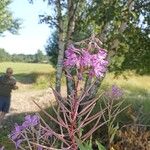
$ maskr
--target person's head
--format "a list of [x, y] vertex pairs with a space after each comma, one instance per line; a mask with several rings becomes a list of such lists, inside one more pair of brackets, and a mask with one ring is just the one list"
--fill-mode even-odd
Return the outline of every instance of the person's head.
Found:
[[13, 69], [11, 68], [7, 68], [6, 71], [6, 75], [7, 77], [11, 77], [13, 74]]

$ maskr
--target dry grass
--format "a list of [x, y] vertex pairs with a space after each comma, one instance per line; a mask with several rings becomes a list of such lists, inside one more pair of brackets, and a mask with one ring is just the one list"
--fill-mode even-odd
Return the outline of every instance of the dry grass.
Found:
[[105, 84], [110, 85], [115, 84], [122, 87], [132, 87], [141, 88], [149, 91], [150, 89], [150, 76], [144, 75], [143, 76], [131, 73], [125, 73], [125, 77], [124, 75], [122, 75], [117, 78], [117, 77], [115, 78], [113, 74], [107, 74], [106, 78], [105, 79], [103, 84]]

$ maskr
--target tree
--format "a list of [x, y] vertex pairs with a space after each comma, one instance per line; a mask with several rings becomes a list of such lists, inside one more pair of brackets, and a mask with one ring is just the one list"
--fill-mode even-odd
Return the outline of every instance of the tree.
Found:
[[[101, 39], [104, 44], [103, 45], [109, 52], [108, 59], [110, 62], [110, 70], [115, 70], [116, 73], [120, 73], [126, 69], [143, 70], [150, 70], [149, 65], [149, 61], [150, 51], [148, 50], [150, 46], [148, 41], [150, 40], [149, 33], [150, 27], [149, 29], [150, 12], [149, 1], [145, 1], [137, 0], [138, 1], [131, 0], [127, 0], [123, 1], [119, 0], [108, 0], [102, 1], [93, 0], [89, 6], [88, 12], [84, 17], [81, 22], [82, 26], [89, 26], [90, 24], [94, 24], [94, 29], [97, 37]], [[98, 88], [101, 84], [101, 80], [97, 80], [97, 82], [91, 91], [91, 97], [97, 93]], [[79, 23], [76, 25], [81, 26]]]
[[52, 37], [51, 35], [47, 41], [47, 43], [45, 47], [46, 52], [50, 59], [51, 64], [52, 64], [55, 68], [57, 64], [58, 54], [58, 49], [59, 51], [58, 45], [58, 41], [57, 43], [58, 39], [58, 33], [55, 31], [52, 35]]
[[42, 51], [40, 50], [39, 49], [35, 55], [35, 62], [39, 62], [37, 63], [42, 62], [44, 61], [44, 55]]
[[[56, 28], [58, 35], [58, 54], [56, 77], [56, 90], [60, 93], [61, 81], [63, 66], [64, 52], [68, 45], [71, 45], [69, 44], [73, 43], [73, 35], [75, 31], [75, 26], [76, 22], [83, 11], [81, 10], [85, 8], [86, 8], [86, 0], [81, 1], [79, 0], [69, 0], [65, 1], [61, 0], [48, 0], [48, 4], [52, 6], [53, 6], [54, 10], [56, 15], [52, 14], [54, 15], [47, 14], [49, 15], [40, 15], [41, 19], [41, 22], [45, 22], [49, 24], [51, 27]], [[73, 89], [73, 84], [67, 77], [67, 93], [70, 94]], [[68, 71], [69, 73], [69, 70]]]
[[[128, 63], [127, 61], [127, 57], [132, 56], [129, 58], [135, 58], [136, 62], [136, 63], [141, 64], [139, 63], [144, 63], [145, 67], [148, 68], [148, 62], [147, 65], [143, 59], [142, 59], [136, 58], [137, 54], [138, 53], [142, 53], [143, 58], [144, 58], [144, 53], [146, 57], [148, 53], [149, 46], [149, 42], [145, 42], [150, 38], [149, 34], [150, 28], [149, 23], [150, 25], [150, 6], [149, 8], [150, 2], [147, 0], [135, 0], [137, 1], [129, 0], [122, 1], [120, 0], [104, 0], [106, 1], [101, 0], [97, 1], [98, 0], [94, 0], [89, 7], [88, 12], [84, 18], [82, 16], [82, 22], [81, 22], [76, 25], [81, 26], [80, 23], [84, 26], [86, 27], [93, 23], [94, 21], [95, 30], [94, 28], [96, 36], [105, 44], [103, 45], [111, 54], [108, 55], [112, 55], [115, 57], [111, 57], [112, 61], [111, 66], [111, 70], [122, 71], [126, 69], [133, 69], [140, 70], [134, 65], [133, 67], [133, 63]], [[128, 64], [128, 67], [126, 66], [125, 68], [125, 64]], [[140, 36], [143, 40], [140, 40]], [[146, 58], [144, 59], [148, 60], [147, 56]], [[140, 71], [143, 68], [141, 67]]]
[[11, 1], [12, 0], [1, 0], [0, 3], [0, 34], [1, 36], [3, 32], [8, 31], [12, 33], [17, 33], [18, 30], [20, 25], [20, 21], [19, 19], [15, 19], [14, 20], [13, 15], [11, 11], [9, 11], [8, 6], [10, 5]]
[[0, 62], [7, 61], [10, 59], [10, 56], [4, 49], [0, 48]]
[[[150, 9], [149, 4], [150, 4], [148, 0], [135, 0], [137, 1], [129, 0], [124, 1], [120, 0], [94, 0], [88, 3], [83, 2], [85, 7], [85, 11], [77, 11], [81, 15], [74, 16], [76, 17], [74, 27], [75, 29], [72, 35], [72, 39], [74, 43], [81, 40], [86, 41], [85, 37], [93, 33], [100, 39], [103, 43], [102, 47], [105, 47], [109, 52], [108, 60], [111, 59], [109, 69], [110, 71], [114, 71], [118, 74], [127, 69], [135, 70], [140, 73], [141, 72], [150, 72], [149, 62], [150, 58], [150, 52], [149, 50], [150, 46], [148, 41], [150, 40], [149, 32], [150, 30], [149, 26], [150, 20]], [[101, 81], [97, 80], [97, 83], [91, 92], [95, 95], [99, 86], [100, 86]], [[87, 30], [89, 34], [84, 35], [83, 33], [87, 32]], [[64, 17], [60, 18], [64, 21]], [[82, 10], [82, 7], [79, 8]]]

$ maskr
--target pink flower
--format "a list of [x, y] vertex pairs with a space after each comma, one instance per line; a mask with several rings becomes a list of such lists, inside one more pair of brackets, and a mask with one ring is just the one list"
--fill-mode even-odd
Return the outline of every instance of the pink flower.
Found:
[[80, 70], [79, 75], [78, 74], [79, 79], [83, 79], [80, 77], [84, 76], [82, 74], [86, 72], [87, 73], [92, 77], [96, 76], [97, 77], [103, 77], [105, 72], [106, 72], [108, 63], [109, 62], [104, 59], [107, 57], [107, 51], [104, 49], [100, 49], [97, 54], [90, 54], [87, 50], [83, 49], [77, 49], [72, 45], [70, 46], [69, 46], [65, 53], [66, 57], [66, 59], [64, 61], [64, 67], [69, 68], [76, 68]]
[[72, 45], [70, 46], [69, 46], [67, 50], [65, 52], [66, 59], [64, 61], [64, 65], [66, 68], [70, 68], [74, 67], [78, 62], [79, 65], [79, 61], [78, 56], [76, 52], [76, 50]]
[[98, 57], [104, 59], [107, 57], [107, 51], [104, 49], [100, 49], [98, 53]]
[[90, 67], [91, 65], [91, 56], [89, 52], [84, 50], [82, 50], [82, 53], [80, 57], [79, 58], [80, 62], [80, 66], [85, 67]]
[[25, 118], [25, 120], [23, 124], [22, 125], [23, 128], [27, 128], [31, 126], [36, 126], [39, 122], [39, 117], [36, 115], [30, 116], [32, 115], [27, 115]]
[[122, 89], [115, 85], [112, 85], [111, 89], [108, 90], [105, 94], [105, 96], [111, 99], [116, 99], [116, 100], [120, 99], [123, 95], [123, 93]]

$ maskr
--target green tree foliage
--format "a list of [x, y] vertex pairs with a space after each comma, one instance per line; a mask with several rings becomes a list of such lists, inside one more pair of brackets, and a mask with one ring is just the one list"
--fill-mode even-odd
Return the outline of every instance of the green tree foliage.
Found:
[[31, 63], [35, 62], [35, 55], [31, 55], [19, 54], [15, 54], [11, 55], [11, 61], [16, 62], [22, 62]]
[[58, 41], [57, 43], [58, 39], [58, 33], [56, 31], [51, 35], [53, 36], [49, 37], [49, 40], [48, 38], [47, 43], [45, 47], [46, 52], [49, 57], [49, 59], [51, 63], [54, 67], [56, 67], [58, 55], [58, 49], [59, 51], [58, 45]]
[[40, 63], [44, 61], [45, 61], [45, 57], [42, 51], [40, 50], [39, 49], [35, 55], [35, 62]]
[[11, 60], [10, 59], [10, 56], [4, 49], [0, 48], [0, 62], [7, 61]]
[[144, 73], [150, 72], [150, 66], [149, 68], [150, 60], [150, 45], [148, 41], [150, 41], [150, 3], [148, 0], [123, 0], [125, 1], [119, 0], [93, 0], [89, 6], [88, 12], [82, 17], [82, 21], [77, 24], [78, 28], [83, 29], [85, 28], [80, 28], [81, 25], [87, 27], [93, 26], [93, 30], [101, 40], [108, 51], [113, 52], [111, 59], [111, 63], [110, 70], [118, 73], [123, 71], [127, 69], [135, 70], [139, 73]]
[[42, 53], [43, 52], [39, 50], [36, 54], [28, 55], [30, 54], [26, 55], [28, 54], [24, 55], [26, 54], [13, 54], [11, 55], [4, 50], [5, 49], [0, 48], [0, 62], [8, 61], [19, 62], [34, 63], [48, 63], [48, 59], [47, 56]]
[[10, 31], [12, 33], [17, 33], [18, 29], [20, 25], [20, 20], [18, 19], [14, 19], [13, 16], [12, 12], [10, 11], [8, 7], [12, 1], [10, 0], [0, 0], [0, 35], [4, 32], [6, 31]]
[[[122, 54], [123, 60], [120, 66], [119, 71], [121, 68], [121, 71], [128, 70], [134, 70], [139, 74], [149, 74], [150, 72], [150, 39], [147, 34], [139, 29], [140, 28], [136, 29], [137, 30], [130, 28], [132, 29], [132, 33], [127, 33], [126, 41], [123, 47], [125, 47], [124, 49], [127, 51], [123, 52], [121, 50], [121, 46], [123, 45], [120, 45], [119, 51], [121, 51], [120, 56], [117, 57], [121, 57]], [[133, 35], [130, 35], [131, 34]], [[116, 61], [117, 63], [117, 60]]]
[[[79, 17], [77, 18], [75, 26], [75, 30], [73, 34], [73, 40], [74, 42], [82, 40], [90, 36], [90, 34], [95, 33], [98, 38], [104, 43], [103, 47], [113, 52], [111, 59], [111, 64], [109, 68], [110, 71], [115, 71], [116, 73], [120, 73], [125, 70], [135, 70], [139, 73], [150, 73], [150, 42], [150, 2], [147, 0], [123, 0], [125, 1], [119, 0], [94, 0], [87, 3], [82, 4], [78, 12]], [[47, 52], [52, 51], [48, 54], [55, 56], [52, 58], [56, 58], [55, 48], [57, 51], [57, 40], [55, 40], [53, 35], [51, 38], [53, 42], [47, 41], [47, 48], [50, 47], [54, 50], [46, 49]], [[84, 12], [83, 10], [84, 7]]]

